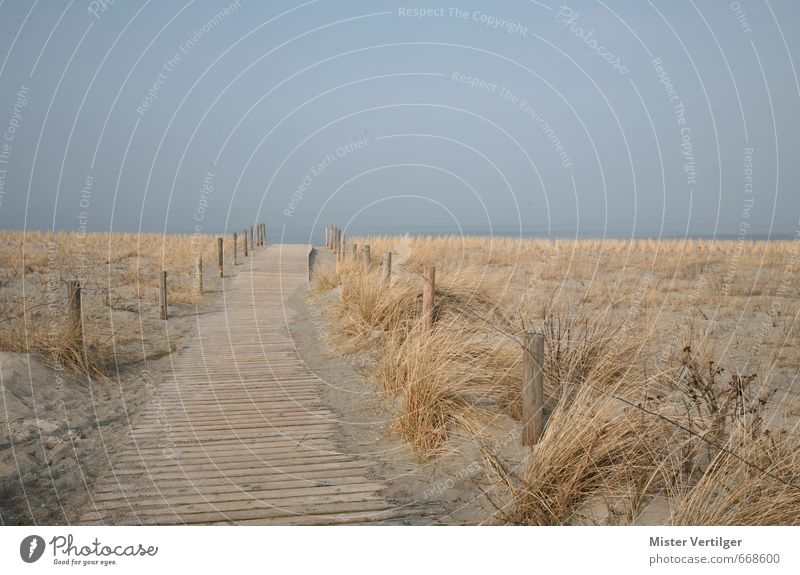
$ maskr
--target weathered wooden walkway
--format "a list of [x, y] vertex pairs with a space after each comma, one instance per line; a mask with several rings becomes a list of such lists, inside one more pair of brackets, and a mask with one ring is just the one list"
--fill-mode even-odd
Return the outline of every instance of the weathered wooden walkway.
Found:
[[337, 449], [334, 439], [338, 423], [335, 415], [323, 402], [322, 383], [297, 355], [287, 327], [294, 317], [286, 301], [307, 281], [308, 245], [274, 245], [256, 252], [240, 266], [238, 276], [229, 282], [221, 310], [199, 317], [199, 335], [175, 357], [171, 375], [159, 384], [157, 395], [136, 419], [126, 447], [115, 457], [113, 468], [96, 482], [91, 499], [78, 522], [97, 524], [193, 524], [197, 523], [262, 524], [313, 524], [401, 522], [406, 513], [387, 502], [381, 494], [382, 483], [370, 478], [371, 463]]

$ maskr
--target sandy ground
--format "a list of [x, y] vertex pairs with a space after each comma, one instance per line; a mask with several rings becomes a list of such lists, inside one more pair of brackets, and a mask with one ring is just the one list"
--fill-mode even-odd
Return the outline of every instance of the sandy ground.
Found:
[[181, 349], [196, 330], [197, 316], [218, 306], [222, 293], [218, 290], [208, 290], [203, 303], [170, 306], [170, 318], [167, 324], [157, 319], [157, 310], [147, 309], [145, 322], [158, 322], [156, 334], [148, 342], [148, 360], [120, 365], [118, 371], [106, 381], [89, 380], [77, 373], [48, 366], [41, 356], [22, 353], [0, 352], [0, 522], [5, 525], [66, 524], [75, 521], [77, 511], [87, 500], [95, 479], [110, 467], [115, 451], [127, 440], [129, 427], [139, 412], [158, 392], [158, 382], [171, 368], [171, 354]]
[[[167, 330], [157, 317], [153, 303], [141, 310], [113, 309], [114, 321], [144, 321], [139, 329], [148, 334], [146, 361], [125, 363], [108, 381], [89, 381], [78, 374], [48, 366], [42, 357], [23, 353], [0, 352], [0, 524], [66, 524], [74, 520], [76, 510], [86, 501], [96, 476], [108, 469], [115, 452], [126, 440], [129, 426], [140, 410], [158, 393], [159, 378], [170, 370], [172, 353], [180, 350], [196, 331], [196, 316], [220, 305], [222, 291], [217, 285], [201, 305], [186, 303], [172, 306]], [[392, 428], [393, 415], [403, 409], [366, 377], [370, 357], [344, 359], [328, 351], [324, 298], [312, 305], [305, 290], [299, 290], [291, 299], [299, 320], [290, 328], [300, 354], [324, 383], [329, 405], [339, 413], [342, 423], [339, 439], [341, 450], [358, 453], [377, 462], [375, 474], [390, 486], [385, 495], [399, 506], [415, 506], [444, 524], [468, 524], [491, 523], [498, 507], [507, 503], [486, 476], [485, 452], [491, 453], [509, 470], [521, 476], [531, 452], [521, 447], [519, 423], [498, 414], [479, 449], [472, 438], [455, 431], [436, 459], [421, 461]], [[763, 301], [747, 297], [739, 313], [721, 312], [704, 300], [691, 308], [693, 328], [717, 343], [733, 361], [746, 357], [768, 315], [766, 295]], [[764, 347], [781, 345], [769, 377], [775, 391], [772, 427], [795, 427], [800, 419], [800, 401], [796, 384], [800, 368], [800, 350], [796, 345], [796, 332], [770, 331]], [[665, 298], [655, 297], [661, 325], [679, 324], [686, 311], [683, 305], [671, 306]], [[657, 500], [639, 519], [639, 523], [662, 523], [666, 511]], [[581, 279], [560, 282], [567, 292], [581, 293], [585, 288]], [[315, 255], [319, 264], [333, 257], [327, 250], [319, 250]], [[598, 294], [590, 294], [595, 300], [584, 300], [584, 306], [604, 301]], [[606, 520], [599, 511], [596, 522]]]

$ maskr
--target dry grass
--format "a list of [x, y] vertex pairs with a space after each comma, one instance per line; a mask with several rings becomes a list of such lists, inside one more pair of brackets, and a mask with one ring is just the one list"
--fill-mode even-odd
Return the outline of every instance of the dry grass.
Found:
[[[779, 524], [800, 522], [799, 472], [797, 418], [773, 402], [776, 381], [788, 394], [800, 359], [797, 336], [799, 282], [796, 270], [799, 242], [556, 241], [473, 238], [378, 238], [351, 240], [370, 244], [374, 264], [367, 270], [357, 260], [323, 267], [316, 274], [314, 295], [331, 318], [331, 344], [368, 367], [367, 374], [397, 400], [396, 429], [423, 458], [435, 457], [455, 430], [473, 435], [479, 444], [504, 417], [520, 418], [521, 335], [527, 330], [542, 330], [546, 339], [545, 386], [546, 433], [533, 452], [534, 463], [520, 474], [487, 452], [485, 468], [492, 480], [508, 488], [498, 502], [497, 519], [511, 524], [636, 523], [653, 501], [664, 501], [670, 511], [656, 521], [680, 524]], [[421, 270], [424, 265], [437, 265], [435, 326], [431, 332], [421, 326]], [[394, 252], [392, 285], [381, 284], [377, 262], [384, 251]]]
[[[0, 251], [0, 350], [40, 354], [54, 367], [71, 369], [100, 379], [128, 361], [142, 360], [170, 349], [170, 342], [164, 342], [164, 331], [157, 319], [159, 271], [168, 270], [168, 300], [171, 306], [202, 305], [204, 299], [193, 294], [192, 277], [195, 256], [202, 256], [206, 266], [205, 281], [208, 290], [219, 289], [216, 271], [216, 239], [212, 236], [53, 233], [0, 231], [3, 247]], [[82, 287], [82, 335], [72, 330], [66, 319], [66, 280], [79, 279]], [[227, 240], [226, 253], [231, 251], [231, 240]]]

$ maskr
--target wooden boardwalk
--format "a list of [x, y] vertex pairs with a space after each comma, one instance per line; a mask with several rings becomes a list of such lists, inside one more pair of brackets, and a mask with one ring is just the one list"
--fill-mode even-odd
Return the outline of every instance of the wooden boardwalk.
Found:
[[322, 382], [308, 369], [296, 352], [287, 327], [295, 314], [286, 302], [308, 280], [308, 245], [275, 245], [257, 251], [240, 266], [238, 276], [229, 281], [221, 310], [199, 317], [199, 334], [174, 359], [172, 373], [159, 384], [157, 395], [135, 420], [127, 445], [116, 456], [112, 469], [98, 480], [79, 524], [325, 524], [385, 522], [400, 523], [410, 512], [387, 502], [381, 494], [384, 484], [371, 477], [372, 463], [338, 450], [334, 439], [339, 422], [323, 400]]

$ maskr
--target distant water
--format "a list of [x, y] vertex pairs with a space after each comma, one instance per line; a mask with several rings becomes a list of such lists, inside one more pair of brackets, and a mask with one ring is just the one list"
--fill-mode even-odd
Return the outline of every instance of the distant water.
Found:
[[[660, 239], [668, 240], [683, 239], [717, 240], [721, 241], [737, 240], [739, 236], [735, 234], [687, 234], [665, 233], [660, 235], [658, 231], [644, 232], [623, 232], [588, 230], [575, 231], [557, 230], [549, 232], [538, 230], [525, 230], [502, 228], [464, 227], [460, 229], [456, 227], [415, 227], [411, 226], [401, 227], [373, 227], [355, 226], [345, 231], [346, 235], [353, 237], [358, 236], [378, 236], [382, 235], [397, 236], [408, 234], [412, 236], [488, 236], [531, 239], [537, 238], [544, 239]], [[311, 243], [319, 245], [324, 243], [325, 228], [320, 228], [313, 233], [309, 230], [286, 229], [281, 240], [281, 231], [273, 229], [269, 241], [288, 243]], [[772, 234], [748, 234], [744, 239], [752, 241], [776, 241], [793, 239], [793, 235], [788, 233], [776, 233]]]
[[[657, 231], [640, 231], [632, 232], [593, 230], [553, 230], [549, 233], [545, 230], [522, 230], [504, 227], [495, 228], [466, 226], [461, 228], [454, 226], [397, 226], [371, 227], [356, 225], [344, 231], [349, 236], [399, 236], [407, 234], [414, 236], [448, 236], [485, 237], [489, 236], [513, 238], [576, 239], [656, 239], [673, 240], [677, 239], [726, 240], [736, 240], [740, 237], [735, 234], [700, 234], [694, 233], [686, 234], [670, 232], [661, 234]], [[312, 231], [311, 229], [268, 227], [268, 242], [273, 243], [311, 243], [317, 245], [324, 244], [325, 228], [324, 224]], [[776, 241], [791, 240], [795, 237], [790, 233], [774, 233], [770, 234], [749, 234], [743, 238], [750, 241]], [[138, 233], [137, 230], [115, 228], [114, 233]], [[191, 230], [169, 230], [167, 233], [190, 234]], [[212, 235], [222, 234], [226, 230], [206, 230], [205, 233]], [[143, 230], [142, 233], [162, 233], [162, 230]], [[96, 229], [89, 232], [107, 233], [107, 230]], [[77, 230], [65, 228], [57, 231], [71, 232]], [[228, 233], [239, 232], [238, 228]], [[15, 231], [23, 231], [20, 227]]]

